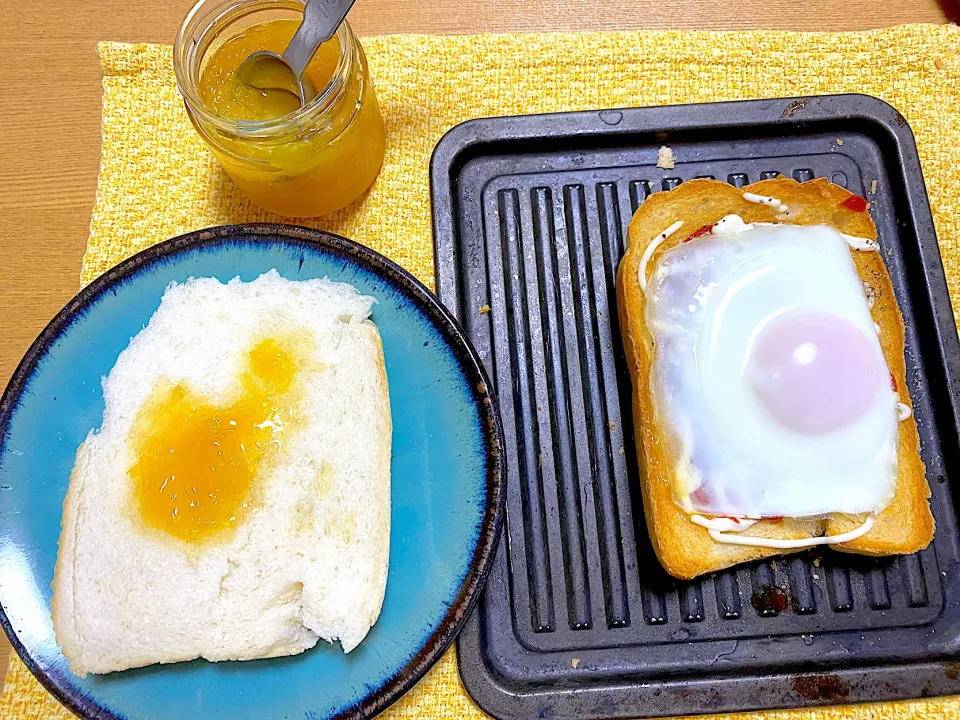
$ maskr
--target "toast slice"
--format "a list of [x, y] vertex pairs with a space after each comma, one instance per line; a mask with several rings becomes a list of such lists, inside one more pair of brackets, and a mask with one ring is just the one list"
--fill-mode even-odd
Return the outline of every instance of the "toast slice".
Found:
[[[617, 292], [619, 318], [627, 362], [633, 385], [632, 403], [645, 516], [653, 547], [664, 568], [673, 576], [686, 579], [749, 561], [799, 551], [723, 544], [714, 541], [706, 529], [694, 524], [675, 499], [664, 432], [655, 421], [650, 376], [655, 349], [652, 335], [645, 326], [645, 297], [637, 281], [640, 261], [648, 245], [676, 221], [683, 221], [683, 228], [657, 247], [646, 268], [648, 278], [661, 254], [701, 228], [734, 213], [748, 223], [756, 222], [832, 226], [846, 235], [876, 240], [877, 230], [863, 202], [852, 193], [822, 178], [802, 183], [779, 176], [738, 189], [720, 181], [704, 179], [688, 181], [673, 190], [652, 195], [639, 207], [628, 228], [628, 247], [618, 269]], [[919, 436], [913, 414], [899, 425], [896, 490], [892, 502], [878, 514], [870, 531], [855, 540], [830, 546], [837, 551], [877, 556], [913, 553], [929, 545], [935, 526], [928, 502], [930, 492], [919, 450]], [[880, 328], [879, 342], [902, 403], [910, 405], [906, 382], [903, 320], [880, 252], [852, 252], [857, 272], [875, 295], [870, 315]], [[760, 521], [741, 535], [782, 539], [797, 539], [839, 534], [856, 529], [866, 517], [836, 513], [825, 516]], [[779, 209], [743, 199], [744, 192], [778, 199], [789, 208], [781, 215]]]

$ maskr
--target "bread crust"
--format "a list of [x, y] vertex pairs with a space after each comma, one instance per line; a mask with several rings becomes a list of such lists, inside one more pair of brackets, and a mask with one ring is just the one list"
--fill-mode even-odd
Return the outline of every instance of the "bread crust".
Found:
[[[81, 641], [74, 615], [75, 600], [74, 593], [74, 566], [77, 556], [77, 543], [76, 539], [87, 459], [86, 441], [78, 448], [75, 465], [72, 471], [67, 494], [64, 499], [59, 549], [55, 566], [54, 579], [52, 583], [51, 616], [56, 640], [66, 658], [81, 658]], [[81, 678], [87, 674], [82, 671]]]
[[[645, 298], [637, 279], [640, 259], [649, 243], [678, 219], [684, 226], [657, 248], [647, 267], [648, 278], [661, 254], [700, 228], [735, 213], [747, 223], [760, 222], [832, 226], [844, 234], [875, 240], [878, 234], [869, 213], [840, 205], [854, 194], [822, 178], [803, 183], [781, 177], [758, 182], [739, 189], [720, 181], [703, 179], [689, 181], [668, 192], [655, 193], [639, 207], [628, 228], [628, 248], [618, 268], [617, 287], [618, 310], [625, 353], [633, 387], [632, 402], [644, 510], [653, 547], [664, 568], [675, 577], [687, 579], [749, 561], [800, 551], [717, 544], [705, 529], [692, 523], [674, 498], [670, 460], [665, 453], [665, 431], [654, 420], [650, 375], [654, 352], [653, 338], [645, 326]], [[931, 542], [935, 526], [928, 502], [930, 492], [920, 454], [917, 424], [912, 416], [899, 423], [898, 472], [894, 499], [876, 518], [872, 530], [854, 541], [830, 546], [841, 552], [878, 556], [917, 552]], [[906, 389], [903, 320], [880, 252], [851, 252], [860, 278], [874, 290], [873, 320], [880, 326], [879, 340], [902, 403], [912, 405]], [[866, 517], [835, 513], [822, 518], [788, 518], [757, 523], [743, 535], [789, 539], [838, 534], [858, 527]], [[744, 200], [745, 192], [777, 198], [789, 208], [782, 216], [776, 208]]]

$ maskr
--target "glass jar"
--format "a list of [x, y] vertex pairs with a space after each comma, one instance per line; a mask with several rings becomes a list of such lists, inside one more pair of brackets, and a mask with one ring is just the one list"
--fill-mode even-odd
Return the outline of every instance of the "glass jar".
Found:
[[234, 182], [248, 197], [263, 208], [282, 215], [302, 217], [328, 214], [354, 201], [368, 189], [379, 172], [384, 157], [384, 128], [365, 56], [347, 21], [341, 25], [333, 41], [339, 45], [339, 58], [325, 87], [318, 88], [318, 95], [305, 106], [288, 115], [268, 120], [236, 120], [217, 113], [203, 99], [203, 73], [206, 65], [221, 46], [253, 26], [279, 19], [302, 19], [304, 3], [297, 0], [200, 0], [186, 17], [174, 45], [174, 67], [178, 86], [192, 123]]

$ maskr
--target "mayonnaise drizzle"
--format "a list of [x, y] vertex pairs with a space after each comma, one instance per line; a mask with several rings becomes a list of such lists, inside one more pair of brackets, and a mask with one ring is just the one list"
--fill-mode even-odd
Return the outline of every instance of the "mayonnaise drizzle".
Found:
[[[757, 222], [745, 223], [739, 215], [731, 214], [716, 222], [711, 230], [706, 236], [728, 236], [748, 231], [758, 227], [767, 227], [779, 225], [777, 223]], [[880, 251], [878, 241], [839, 233], [844, 241], [853, 249], [859, 251]], [[762, 196], [756, 196], [750, 193], [745, 193], [743, 198], [756, 202], [770, 200], [780, 202], [774, 198], [766, 198]], [[751, 198], [760, 198], [760, 200], [751, 200]], [[761, 204], [770, 204], [766, 201]]]
[[[745, 223], [739, 215], [731, 214], [718, 220], [704, 237], [714, 236], [719, 237], [725, 237], [748, 231], [758, 227], [767, 227], [778, 226], [778, 223], [759, 222]], [[839, 233], [843, 240], [855, 251], [880, 251], [878, 241]], [[744, 193], [744, 198], [755, 202], [771, 200], [775, 202], [780, 202], [773, 198]], [[641, 287], [645, 290], [642, 270], [646, 267], [641, 259]], [[665, 238], [661, 236], [655, 241], [658, 246]], [[868, 296], [868, 304], [872, 306], [872, 296]], [[652, 257], [652, 251], [649, 245], [647, 251]], [[643, 258], [649, 259], [646, 252]], [[760, 198], [757, 200], [751, 200], [751, 198]], [[770, 204], [765, 201], [761, 204]]]
[[733, 531], [737, 532], [745, 530], [758, 522], [757, 520], [747, 518], [729, 517], [725, 517], [707, 518], [698, 514], [693, 514], [690, 519], [693, 523], [714, 531], [723, 532]]
[[880, 248], [878, 242], [874, 240], [852, 236], [840, 233], [841, 236], [852, 249], [860, 251], [879, 251]]
[[902, 402], [898, 402], [896, 406], [897, 408], [897, 418], [900, 423], [908, 419], [912, 414], [912, 409], [906, 404]]
[[708, 235], [713, 236], [724, 237], [733, 235], [748, 231], [757, 227], [770, 226], [774, 226], [774, 223], [745, 223], [739, 215], [733, 214], [725, 216], [715, 223]]
[[729, 533], [743, 531], [758, 521], [736, 518], [708, 518], [698, 515], [692, 515], [690, 519], [693, 523], [706, 528], [714, 541], [723, 544], [739, 545], [780, 549], [789, 549], [809, 547], [820, 545], [845, 543], [861, 537], [870, 531], [874, 523], [874, 515], [869, 515], [861, 526], [848, 532], [832, 536], [790, 539], [747, 537]]
[[759, 195], [753, 193], [745, 192], [742, 196], [744, 200], [750, 202], [768, 206], [774, 209], [779, 213], [784, 213], [788, 211], [788, 206], [782, 203], [779, 199], [771, 197]]
[[646, 292], [647, 283], [646, 276], [646, 269], [656, 249], [668, 238], [684, 225], [683, 221], [676, 221], [651, 241], [647, 246], [639, 262], [638, 275], [638, 282], [642, 291]]

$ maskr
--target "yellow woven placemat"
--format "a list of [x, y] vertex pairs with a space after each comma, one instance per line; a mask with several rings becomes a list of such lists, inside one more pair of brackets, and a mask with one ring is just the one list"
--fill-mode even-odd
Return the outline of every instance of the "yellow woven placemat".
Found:
[[[847, 34], [661, 32], [445, 37], [397, 36], [364, 40], [386, 123], [388, 139], [385, 167], [368, 196], [332, 217], [306, 223], [348, 236], [392, 257], [432, 287], [433, 267], [427, 165], [434, 145], [448, 128], [471, 117], [569, 110], [861, 91], [882, 98], [904, 113], [916, 135], [955, 308], [960, 306], [960, 201], [960, 28], [953, 26], [908, 26], [886, 30]], [[187, 120], [175, 88], [169, 46], [102, 43], [99, 47], [104, 73], [103, 146], [98, 192], [80, 279], [85, 283], [130, 254], [171, 236], [214, 224], [278, 219], [248, 203], [218, 168]], [[383, 716], [391, 719], [483, 717], [461, 689], [452, 650], [413, 691]], [[960, 718], [960, 697], [933, 700], [798, 711], [777, 711], [726, 716], [730, 719], [824, 720], [862, 718], [881, 720]], [[2, 720], [46, 720], [71, 717], [37, 683], [18, 659], [13, 659], [0, 702]]]

